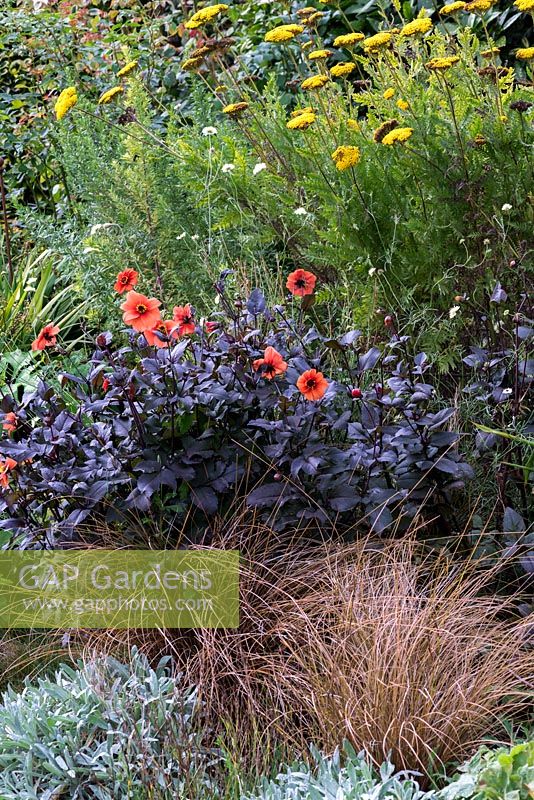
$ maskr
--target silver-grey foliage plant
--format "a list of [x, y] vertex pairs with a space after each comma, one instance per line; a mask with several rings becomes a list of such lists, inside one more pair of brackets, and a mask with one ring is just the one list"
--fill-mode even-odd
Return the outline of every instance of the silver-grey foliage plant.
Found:
[[345, 742], [343, 754], [337, 749], [329, 759], [312, 747], [313, 761], [311, 765], [303, 763], [290, 765], [273, 780], [264, 779], [256, 794], [243, 798], [243, 800], [433, 800], [436, 796], [433, 792], [425, 793], [419, 787], [414, 775], [406, 772], [395, 773], [395, 768], [389, 761], [382, 765], [378, 774], [363, 753], [357, 754], [349, 744]]
[[124, 665], [111, 658], [99, 659], [77, 669], [62, 666], [53, 679], [43, 678], [34, 685], [28, 683], [20, 694], [10, 689], [5, 693], [0, 711], [0, 800], [138, 800], [212, 796], [211, 773], [219, 758], [216, 752], [204, 747], [196, 691], [182, 688], [170, 672], [167, 660], [163, 659], [154, 670], [134, 648], [129, 665]]

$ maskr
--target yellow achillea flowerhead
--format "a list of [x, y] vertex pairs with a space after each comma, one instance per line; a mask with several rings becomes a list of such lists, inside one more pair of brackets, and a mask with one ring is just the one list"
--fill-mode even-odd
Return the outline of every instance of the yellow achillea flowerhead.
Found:
[[76, 87], [67, 87], [66, 89], [62, 90], [54, 106], [56, 117], [57, 120], [61, 120], [72, 107], [76, 104], [78, 99]]
[[322, 75], [315, 75], [306, 79], [302, 82], [301, 87], [304, 90], [313, 90], [321, 88], [325, 86], [329, 81], [328, 76]]
[[356, 32], [338, 36], [334, 41], [334, 46], [339, 47], [350, 47], [356, 44], [361, 41], [365, 38], [364, 34]]
[[332, 55], [332, 51], [325, 49], [320, 50], [311, 51], [308, 55], [309, 60], [318, 60], [325, 59]]
[[514, 4], [520, 11], [525, 12], [534, 12], [534, 0], [515, 0]]
[[293, 23], [287, 23], [277, 27], [280, 28], [286, 29], [290, 31], [295, 34], [302, 33], [303, 29], [302, 25], [297, 24]]
[[99, 105], [105, 104], [109, 104], [113, 98], [120, 94], [124, 92], [124, 88], [121, 86], [117, 86], [108, 90], [102, 94], [98, 101]]
[[304, 130], [314, 123], [316, 119], [315, 113], [311, 112], [305, 112], [299, 114], [291, 119], [287, 122], [286, 127], [291, 130]]
[[302, 114], [310, 114], [315, 112], [314, 108], [309, 106], [304, 108], [294, 110], [290, 115], [291, 118], [294, 118]]
[[224, 85], [219, 85], [215, 87], [214, 90], [215, 93], [219, 93], [223, 92], [228, 88]]
[[530, 60], [534, 58], [534, 47], [527, 48], [519, 48], [515, 54], [517, 59], [524, 60]]
[[275, 28], [264, 35], [264, 41], [274, 43], [278, 43], [292, 40], [296, 36], [292, 32], [282, 28]]
[[424, 34], [430, 31], [433, 26], [431, 20], [428, 18], [419, 18], [421, 19], [416, 19], [405, 25], [401, 30], [401, 35], [406, 36], [411, 36], [420, 34]]
[[195, 71], [201, 65], [203, 61], [203, 57], [196, 57], [187, 59], [183, 62], [181, 66], [183, 70], [188, 71]]
[[138, 60], [133, 60], [120, 69], [117, 74], [117, 77], [124, 77], [132, 71], [138, 66]]
[[453, 14], [465, 10], [466, 6], [466, 2], [462, 2], [461, 0], [457, 0], [456, 2], [453, 2], [442, 7], [439, 11], [440, 15], [444, 15]]
[[297, 34], [302, 33], [304, 29], [303, 26], [295, 24], [288, 24], [286, 25], [278, 26], [265, 34], [264, 41], [276, 43], [281, 42], [288, 41], [294, 38]]
[[430, 59], [425, 65], [428, 69], [433, 70], [440, 71], [444, 71], [450, 68], [459, 61], [459, 56], [449, 56], [447, 57], [438, 57]]
[[202, 47], [197, 48], [191, 52], [190, 57], [191, 58], [199, 58], [203, 57], [212, 51], [213, 50], [209, 47], [204, 46]]
[[484, 58], [486, 59], [490, 59], [495, 55], [499, 55], [500, 51], [500, 47], [494, 47], [481, 51], [480, 55]]
[[390, 32], [383, 31], [374, 35], [364, 40], [362, 45], [365, 50], [370, 53], [374, 53], [380, 51], [380, 50], [390, 46], [393, 37]]
[[349, 75], [356, 67], [355, 63], [349, 62], [342, 62], [337, 64], [330, 69], [330, 74], [336, 77], [343, 77]]
[[309, 6], [302, 9], [297, 10], [296, 12], [297, 16], [302, 17], [307, 17], [316, 12], [316, 9], [313, 7], [309, 7]]
[[343, 146], [339, 146], [332, 154], [332, 158], [338, 170], [343, 171], [355, 165], [359, 162], [361, 156], [359, 148], [355, 146], [345, 145]]
[[382, 140], [382, 144], [387, 145], [393, 145], [396, 143], [401, 143], [405, 141], [411, 137], [413, 133], [413, 128], [405, 127], [396, 127], [384, 136]]
[[223, 113], [230, 115], [236, 115], [247, 109], [249, 107], [249, 103], [242, 101], [241, 102], [233, 103], [226, 106], [222, 109]]
[[472, 2], [469, 2], [466, 7], [466, 11], [471, 12], [480, 13], [484, 13], [487, 11], [495, 4], [496, 0], [472, 0]]
[[404, 111], [408, 109], [409, 107], [409, 103], [403, 99], [399, 99], [396, 104], [399, 109]]
[[313, 25], [313, 24], [324, 16], [324, 13], [320, 11], [316, 11], [316, 12], [303, 20], [304, 24], [309, 26]]
[[186, 29], [194, 29], [200, 27], [208, 22], [209, 22], [220, 14], [228, 9], [228, 5], [224, 4], [217, 4], [215, 5], [206, 7], [197, 11], [185, 24]]
[[388, 100], [389, 99], [393, 97], [395, 93], [395, 89], [393, 88], [387, 88], [383, 94], [384, 99]]
[[305, 50], [314, 45], [314, 42], [311, 40], [304, 42], [301, 45], [301, 49], [304, 50]]
[[360, 126], [357, 120], [356, 120], [349, 118], [346, 123], [347, 127], [351, 130], [355, 132], [360, 132]]

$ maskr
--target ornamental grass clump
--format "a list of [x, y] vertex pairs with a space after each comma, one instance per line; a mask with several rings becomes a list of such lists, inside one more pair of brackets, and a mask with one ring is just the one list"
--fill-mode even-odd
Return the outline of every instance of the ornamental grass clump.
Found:
[[506, 735], [501, 720], [528, 712], [534, 653], [529, 644], [529, 621], [515, 614], [516, 598], [503, 599], [492, 592], [497, 570], [484, 561], [458, 562], [452, 552], [429, 556], [412, 536], [396, 541], [306, 547], [297, 531], [284, 540], [256, 521], [227, 521], [213, 541], [215, 546], [238, 547], [242, 552], [240, 628], [236, 631], [197, 631], [195, 653], [184, 655], [183, 640], [177, 640], [173, 649], [178, 658], [183, 657], [188, 678], [199, 683], [200, 695], [215, 718], [223, 713], [238, 722], [238, 734], [244, 743], [252, 730], [261, 729], [266, 738], [280, 739], [303, 751], [309, 741], [329, 753], [346, 738], [357, 752], [365, 749], [377, 766], [389, 757], [396, 767], [417, 770], [428, 776], [445, 763], [469, 757], [484, 739]]

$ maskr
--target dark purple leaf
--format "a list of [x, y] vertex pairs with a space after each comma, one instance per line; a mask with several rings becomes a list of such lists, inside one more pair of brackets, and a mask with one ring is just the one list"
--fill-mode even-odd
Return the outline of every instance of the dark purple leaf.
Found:
[[255, 288], [251, 293], [247, 302], [247, 309], [251, 315], [257, 315], [261, 314], [265, 311], [266, 307], [266, 301], [263, 292], [259, 288]]
[[364, 354], [360, 356], [359, 361], [359, 371], [362, 372], [367, 371], [373, 368], [377, 363], [381, 356], [381, 352], [377, 347], [373, 347]]

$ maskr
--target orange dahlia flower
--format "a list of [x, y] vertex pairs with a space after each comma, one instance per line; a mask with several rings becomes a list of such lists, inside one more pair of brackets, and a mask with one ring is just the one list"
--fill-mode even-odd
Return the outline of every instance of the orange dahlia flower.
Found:
[[8, 487], [8, 473], [12, 470], [17, 466], [17, 462], [10, 457], [6, 457], [5, 461], [0, 461], [0, 485], [3, 489]]
[[57, 341], [57, 335], [60, 331], [60, 327], [52, 323], [43, 327], [36, 339], [32, 342], [31, 349], [34, 351], [44, 350], [46, 347], [55, 345]]
[[115, 291], [120, 294], [131, 291], [138, 283], [138, 273], [132, 269], [127, 269], [120, 272], [117, 277], [114, 287]]
[[123, 318], [124, 323], [143, 333], [153, 328], [161, 318], [159, 307], [162, 303], [154, 298], [149, 299], [145, 296], [134, 291], [130, 291], [127, 295], [126, 300], [120, 307], [124, 311]]
[[173, 321], [178, 324], [178, 332], [180, 336], [194, 333], [196, 326], [194, 319], [194, 313], [190, 304], [187, 304], [182, 307], [178, 306], [173, 309]]
[[294, 296], [303, 296], [313, 294], [317, 278], [314, 274], [303, 269], [297, 269], [288, 276], [286, 287]]
[[16, 430], [17, 426], [17, 415], [13, 412], [9, 412], [5, 414], [4, 419], [2, 424], [2, 428], [8, 433], [12, 433]]
[[263, 358], [258, 359], [253, 362], [253, 368], [256, 372], [261, 369], [264, 377], [270, 380], [274, 378], [277, 375], [283, 374], [287, 369], [288, 365], [283, 359], [281, 355], [276, 349], [270, 346], [265, 349]]
[[177, 338], [178, 334], [177, 326], [174, 321], [167, 321], [159, 320], [152, 329], [144, 331], [143, 334], [150, 346], [154, 346], [160, 348], [166, 347], [171, 338]]
[[310, 369], [303, 373], [297, 380], [297, 387], [307, 400], [313, 401], [320, 400], [324, 395], [329, 385], [329, 383], [324, 377], [322, 373], [314, 369]]

